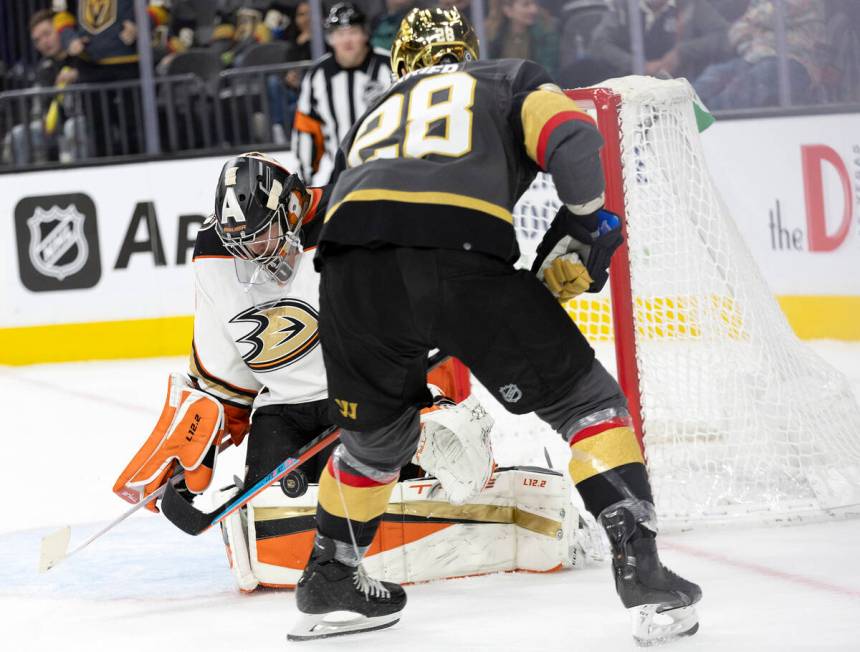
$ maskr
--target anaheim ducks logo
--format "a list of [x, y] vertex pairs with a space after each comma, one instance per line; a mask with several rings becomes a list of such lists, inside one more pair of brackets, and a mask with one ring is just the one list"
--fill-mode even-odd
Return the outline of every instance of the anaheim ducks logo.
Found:
[[319, 345], [318, 320], [318, 312], [306, 302], [296, 299], [279, 299], [249, 309], [231, 318], [230, 323], [250, 322], [256, 325], [253, 331], [237, 340], [237, 342], [251, 345], [251, 351], [242, 357], [249, 368], [258, 372], [269, 372], [293, 364], [307, 355]]
[[117, 0], [82, 0], [79, 6], [79, 19], [81, 24], [86, 30], [92, 34], [98, 34], [115, 23], [117, 15]]

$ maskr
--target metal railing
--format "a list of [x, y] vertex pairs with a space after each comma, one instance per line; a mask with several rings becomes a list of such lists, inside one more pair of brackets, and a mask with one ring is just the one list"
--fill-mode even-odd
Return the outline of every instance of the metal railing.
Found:
[[[141, 79], [101, 85], [76, 85], [65, 88], [0, 92], [0, 171], [120, 159], [136, 160], [148, 157], [227, 153], [242, 147], [287, 147], [290, 129], [295, 89], [285, 87], [284, 76], [288, 70], [307, 68], [310, 61], [224, 70], [212, 80], [194, 76], [154, 77], [143, 73]], [[860, 26], [842, 18], [843, 13], [860, 19], [849, 0], [821, 0], [829, 21], [827, 28], [847, 27], [851, 46], [856, 48], [857, 62], [849, 49], [847, 74], [813, 89], [813, 95], [799, 93], [788, 67], [798, 70], [788, 53], [792, 32], [785, 0], [772, 0], [776, 14], [773, 29], [777, 60], [767, 84], [773, 93], [766, 105], [715, 112], [718, 117], [745, 118], [816, 113], [855, 112], [860, 108]], [[640, 0], [572, 0], [559, 4], [559, 19], [554, 28], [563, 36], [558, 55], [568, 53], [577, 61], [589, 58], [594, 46], [593, 35], [605, 11], [626, 11], [630, 65], [616, 74], [645, 71], [648, 56]], [[314, 51], [322, 51], [321, 0], [312, 0], [315, 42]], [[49, 133], [44, 129], [46, 113], [59, 96], [62, 122]], [[47, 3], [43, 0], [26, 0], [17, 4], [15, 19], [19, 21]], [[488, 32], [480, 10], [484, 0], [472, 0], [472, 17], [479, 35]], [[15, 33], [17, 51], [28, 49], [26, 29]], [[485, 39], [481, 46], [485, 56], [494, 54]], [[724, 53], [713, 65], [735, 55]], [[825, 62], [832, 54], [829, 50], [820, 54]], [[147, 0], [135, 0], [140, 11]], [[821, 47], [833, 48], [832, 38]], [[0, 8], [10, 6], [8, 1], [0, 0]], [[560, 83], [571, 86], [561, 75]], [[138, 40], [141, 51], [145, 39]]]
[[[146, 148], [142, 85], [141, 79], [104, 84], [77, 84], [62, 88], [32, 89], [0, 93], [0, 170], [16, 170], [84, 163], [120, 157], [126, 160], [151, 158]], [[160, 154], [199, 154], [232, 151], [242, 147], [287, 146], [293, 107], [281, 105], [288, 90], [285, 81], [286, 72], [308, 68], [310, 61], [243, 68], [225, 71], [208, 83], [193, 73], [153, 78]]]

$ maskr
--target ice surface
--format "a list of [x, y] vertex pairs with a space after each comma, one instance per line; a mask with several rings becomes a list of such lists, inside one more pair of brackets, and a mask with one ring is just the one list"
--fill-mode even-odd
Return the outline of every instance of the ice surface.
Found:
[[[218, 531], [191, 539], [151, 513], [137, 515], [48, 574], [37, 574], [40, 538], [57, 527], [72, 524], [72, 548], [128, 507], [109, 491], [114, 479], [151, 428], [161, 408], [169, 370], [184, 369], [184, 358], [88, 363], [0, 369], [5, 425], [0, 471], [0, 651], [74, 651], [179, 649], [234, 652], [280, 650], [288, 646], [311, 650], [551, 650], [632, 650], [627, 616], [619, 604], [606, 566], [546, 575], [506, 574], [410, 586], [409, 603], [402, 622], [389, 630], [338, 640], [288, 644], [285, 635], [296, 616], [292, 593], [274, 591], [243, 595], [234, 590]], [[704, 587], [699, 634], [666, 648], [676, 650], [860, 650], [860, 567], [857, 563], [860, 519], [781, 527], [746, 529], [709, 529], [661, 535], [664, 562]], [[817, 341], [815, 350], [849, 376], [860, 397], [860, 345]], [[559, 466], [565, 450], [549, 438], [526, 451], [500, 450], [499, 455], [542, 462], [544, 443]], [[239, 464], [235, 456], [217, 471], [228, 474]]]

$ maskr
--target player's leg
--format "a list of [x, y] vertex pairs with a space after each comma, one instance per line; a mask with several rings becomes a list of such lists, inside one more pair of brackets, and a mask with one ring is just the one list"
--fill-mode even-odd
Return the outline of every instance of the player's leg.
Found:
[[[326, 399], [300, 404], [287, 404], [265, 405], [255, 410], [252, 419], [246, 456], [245, 486], [250, 486], [274, 469], [277, 465], [332, 425]], [[310, 482], [316, 482], [327, 459], [334, 447], [332, 446], [321, 452], [312, 460], [302, 466], [302, 472], [307, 475]]]
[[[656, 529], [652, 494], [642, 452], [630, 422], [626, 401], [618, 385], [594, 357], [593, 351], [570, 318], [532, 274], [514, 270], [490, 258], [453, 252], [440, 252], [442, 295], [446, 298], [438, 325], [439, 345], [464, 361], [483, 384], [511, 413], [535, 412], [571, 444], [570, 474], [588, 509], [605, 527], [613, 545], [616, 586], [626, 608], [651, 604], [649, 619], [636, 630], [637, 638], [647, 642], [695, 631], [695, 616], [683, 611], [701, 598], [699, 587], [674, 575], [660, 564], [655, 545]], [[652, 627], [657, 612], [676, 610], [678, 618], [664, 628]]]
[[[254, 412], [246, 451], [244, 486], [251, 486], [312, 439], [331, 426], [327, 402], [322, 400], [299, 404], [276, 404], [259, 407]], [[247, 507], [243, 507], [226, 518], [221, 525], [232, 573], [241, 591], [253, 591], [258, 585], [258, 580], [252, 568], [248, 534]], [[292, 472], [286, 479], [295, 482], [295, 486], [307, 486], [308, 482], [318, 482], [319, 472], [324, 466], [333, 449], [334, 444], [321, 451], [311, 460]], [[232, 486], [221, 489], [220, 500], [224, 501], [238, 493], [241, 488]]]
[[[398, 269], [395, 250], [372, 251], [353, 249], [327, 261], [320, 289], [320, 327], [333, 417], [341, 428], [341, 441], [320, 478], [317, 518], [317, 534], [312, 555], [297, 587], [297, 607], [307, 615], [290, 634], [291, 639], [317, 638], [389, 626], [397, 621], [406, 601], [405, 591], [397, 584], [376, 581], [366, 576], [360, 562], [375, 535], [402, 467], [413, 457], [420, 432], [418, 407], [433, 402], [425, 382], [427, 348], [414, 328], [409, 299]], [[334, 611], [352, 611], [360, 616], [346, 624], [327, 621], [325, 616]]]

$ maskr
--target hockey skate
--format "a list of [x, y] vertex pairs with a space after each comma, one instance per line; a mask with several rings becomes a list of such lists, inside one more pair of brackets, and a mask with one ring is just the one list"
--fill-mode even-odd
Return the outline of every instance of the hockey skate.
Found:
[[296, 589], [296, 604], [303, 615], [286, 638], [291, 641], [303, 641], [383, 629], [396, 624], [406, 603], [406, 593], [400, 585], [369, 578], [361, 565], [355, 567], [342, 563], [335, 558], [335, 544], [333, 540], [318, 536], [315, 542], [313, 552]]
[[697, 613], [693, 605], [701, 599], [701, 590], [699, 586], [680, 577], [662, 565], [657, 554], [655, 532], [649, 524], [656, 522], [653, 506], [645, 501], [625, 500], [607, 508], [600, 514], [600, 521], [607, 533], [612, 549], [613, 569], [617, 591], [624, 605], [632, 616], [633, 634], [636, 643], [641, 646], [651, 646], [670, 642], [678, 638], [695, 634], [699, 626]]

